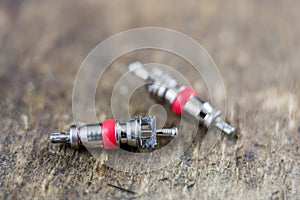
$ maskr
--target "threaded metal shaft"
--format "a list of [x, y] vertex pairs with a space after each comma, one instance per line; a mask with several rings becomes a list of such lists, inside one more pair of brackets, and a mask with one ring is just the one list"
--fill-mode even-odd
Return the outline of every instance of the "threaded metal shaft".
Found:
[[160, 129], [156, 130], [157, 136], [168, 136], [175, 137], [178, 133], [178, 128], [176, 127], [172, 127], [174, 128], [166, 129]]

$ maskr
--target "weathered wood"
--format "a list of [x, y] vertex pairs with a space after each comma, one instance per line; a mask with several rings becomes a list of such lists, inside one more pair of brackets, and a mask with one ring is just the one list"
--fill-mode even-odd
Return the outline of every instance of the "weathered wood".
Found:
[[[0, 103], [1, 107], [0, 162], [0, 197], [5, 199], [26, 198], [81, 198], [113, 199], [117, 198], [166, 199], [197, 199], [202, 198], [222, 199], [226, 198], [245, 199], [297, 199], [300, 195], [300, 139], [299, 96], [300, 92], [299, 43], [300, 26], [299, 1], [226, 1], [180, 2], [166, 1], [162, 2], [146, 1], [68, 1], [5, 1], [0, 2]], [[54, 131], [65, 130], [73, 122], [72, 113], [72, 89], [76, 73], [83, 59], [97, 43], [118, 32], [140, 26], [158, 26], [176, 29], [192, 37], [205, 46], [219, 67], [227, 90], [227, 119], [238, 128], [237, 138], [217, 138], [215, 146], [203, 157], [203, 146], [208, 145], [208, 139], [202, 127], [193, 143], [180, 159], [162, 170], [141, 174], [132, 174], [121, 172], [103, 165], [106, 155], [101, 153], [103, 160], [97, 160], [86, 150], [75, 151], [69, 148], [50, 144], [48, 134]], [[111, 117], [110, 97], [113, 87], [110, 81], [116, 81], [126, 69], [126, 65], [137, 58], [142, 58], [146, 61], [165, 63], [180, 68], [184, 61], [167, 53], [145, 50], [123, 56], [114, 63], [100, 82], [96, 97], [99, 120]], [[129, 109], [133, 115], [145, 114], [149, 106], [155, 103], [140, 89], [133, 98]], [[209, 99], [208, 93], [203, 85], [202, 81], [196, 80], [192, 72], [188, 72], [195, 87], [203, 92], [204, 98]], [[169, 112], [167, 125], [176, 125], [180, 120]]]

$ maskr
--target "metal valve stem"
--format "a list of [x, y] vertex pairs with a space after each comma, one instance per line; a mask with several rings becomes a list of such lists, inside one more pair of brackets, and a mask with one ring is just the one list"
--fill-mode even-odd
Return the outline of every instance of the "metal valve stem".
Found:
[[145, 148], [148, 147], [154, 148], [157, 144], [157, 137], [167, 136], [171, 137], [175, 137], [179, 131], [176, 127], [169, 129], [156, 129], [156, 117], [137, 117], [127, 122], [123, 123], [113, 120], [107, 120], [100, 124], [91, 124], [78, 127], [74, 125], [70, 127], [70, 132], [64, 132], [52, 133], [50, 136], [50, 141], [53, 143], [63, 143], [70, 144], [72, 148], [78, 149], [82, 145], [91, 148], [95, 148], [100, 147], [108, 149], [113, 149], [118, 147], [122, 144], [128, 144], [129, 146]]
[[[140, 62], [132, 62], [128, 67], [130, 71], [140, 78], [147, 82], [147, 88], [149, 93], [157, 99], [167, 101], [172, 106], [172, 110], [176, 113], [180, 115], [184, 112], [196, 118], [208, 128], [213, 126], [220, 130], [225, 134], [230, 135], [235, 132], [235, 128], [230, 125], [221, 118], [221, 111], [212, 107], [209, 103], [205, 101], [198, 97], [195, 90], [189, 87], [183, 85], [179, 85], [175, 79], [169, 74], [164, 72], [160, 69], [156, 67], [150, 69], [146, 69]], [[186, 101], [182, 102], [182, 98], [186, 98]], [[189, 96], [185, 95], [188, 94]]]

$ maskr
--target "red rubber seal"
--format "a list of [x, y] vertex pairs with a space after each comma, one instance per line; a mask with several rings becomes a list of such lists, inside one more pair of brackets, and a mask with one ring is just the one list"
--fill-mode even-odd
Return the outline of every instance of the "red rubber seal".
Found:
[[113, 149], [117, 148], [116, 134], [115, 131], [115, 121], [116, 120], [111, 119], [103, 121], [102, 126], [102, 137], [103, 145], [105, 149]]
[[185, 87], [182, 91], [181, 90], [172, 104], [172, 109], [176, 114], [181, 115], [184, 106], [191, 97], [192, 96], [198, 96], [197, 92], [192, 88], [190, 87]]

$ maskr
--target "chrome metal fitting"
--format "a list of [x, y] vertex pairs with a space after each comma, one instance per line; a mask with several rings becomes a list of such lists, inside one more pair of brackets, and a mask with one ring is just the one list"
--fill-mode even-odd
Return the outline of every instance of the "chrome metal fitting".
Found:
[[221, 118], [221, 111], [212, 107], [209, 103], [199, 98], [196, 91], [188, 86], [180, 85], [177, 82], [172, 76], [164, 72], [160, 69], [156, 67], [150, 69], [146, 69], [140, 62], [132, 62], [128, 67], [130, 71], [140, 78], [146, 81], [147, 85], [147, 89], [150, 94], [160, 101], [167, 101], [171, 106], [174, 112], [180, 115], [184, 112], [196, 118], [197, 119], [208, 128], [214, 126], [229, 136], [235, 132], [235, 128], [230, 125]]
[[137, 117], [124, 123], [114, 120], [106, 120], [99, 124], [92, 124], [86, 125], [79, 127], [72, 125], [69, 132], [65, 132], [53, 133], [49, 136], [52, 143], [65, 143], [70, 144], [72, 148], [78, 149], [80, 146], [84, 146], [88, 148], [97, 148], [114, 149], [121, 146], [119, 144], [126, 144], [133, 147], [150, 148], [148, 147], [154, 148], [157, 144], [157, 137], [166, 136], [175, 137], [179, 131], [176, 127], [169, 129], [156, 129], [156, 117]]

